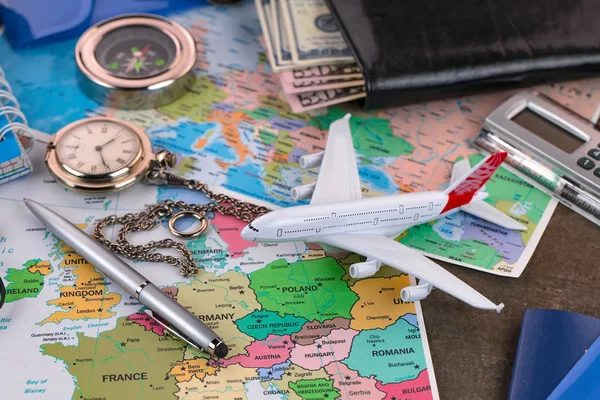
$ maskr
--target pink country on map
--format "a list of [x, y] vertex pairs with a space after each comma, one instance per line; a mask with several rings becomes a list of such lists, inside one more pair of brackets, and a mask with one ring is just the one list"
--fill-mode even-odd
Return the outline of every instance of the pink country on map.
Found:
[[377, 381], [376, 388], [386, 393], [384, 400], [427, 400], [431, 399], [431, 389], [430, 382], [427, 370], [423, 370], [416, 379], [397, 383], [382, 384]]
[[228, 245], [228, 250], [232, 258], [244, 256], [246, 248], [257, 246], [259, 243], [249, 242], [241, 238], [240, 233], [247, 223], [238, 219], [234, 216], [230, 216], [219, 213], [215, 213], [212, 223], [215, 225], [217, 232], [221, 239], [225, 241]]
[[345, 396], [341, 398], [352, 400], [382, 400], [386, 395], [385, 393], [380, 391], [376, 386], [378, 382], [372, 377], [360, 377], [356, 371], [350, 370], [345, 364], [338, 362], [329, 364], [324, 368], [334, 381], [333, 387], [339, 389]]
[[353, 339], [359, 332], [349, 329], [334, 330], [327, 336], [317, 340], [312, 344], [303, 346], [298, 345], [292, 349], [291, 356], [292, 362], [297, 365], [308, 370], [318, 370], [331, 363], [337, 361], [342, 360], [348, 357]]
[[160, 336], [164, 336], [164, 327], [157, 322], [144, 312], [139, 312], [129, 316], [128, 319], [133, 322], [144, 327], [147, 331], [151, 331], [156, 334]]
[[224, 367], [234, 364], [239, 364], [244, 367], [257, 368], [269, 368], [276, 364], [280, 364], [290, 358], [290, 350], [294, 345], [289, 335], [281, 336], [270, 335], [264, 340], [260, 341], [256, 341], [246, 347], [247, 354], [240, 355], [224, 360], [219, 360], [219, 366]]

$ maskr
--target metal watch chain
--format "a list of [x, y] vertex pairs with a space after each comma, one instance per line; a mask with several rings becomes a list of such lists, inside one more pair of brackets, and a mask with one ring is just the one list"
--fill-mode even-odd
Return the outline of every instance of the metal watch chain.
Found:
[[[208, 225], [206, 218], [207, 212], [219, 212], [225, 215], [231, 215], [244, 222], [249, 222], [271, 210], [238, 200], [226, 195], [212, 192], [205, 183], [195, 180], [187, 179], [164, 170], [169, 166], [173, 166], [175, 162], [173, 154], [161, 150], [157, 155], [145, 177], [146, 182], [153, 185], [162, 185], [182, 187], [205, 194], [211, 202], [202, 205], [190, 204], [180, 201], [165, 200], [149, 207], [139, 213], [129, 213], [119, 217], [113, 215], [98, 221], [94, 227], [94, 237], [112, 251], [131, 259], [155, 262], [162, 262], [178, 267], [181, 275], [188, 277], [198, 273], [198, 263], [193, 259], [191, 251], [183, 243], [170, 239], [149, 242], [143, 245], [134, 245], [128, 242], [127, 237], [129, 233], [153, 229], [165, 219], [170, 218], [169, 226], [172, 233], [182, 237], [193, 237], [201, 235], [206, 229]], [[192, 216], [201, 221], [201, 228], [192, 235], [188, 235], [174, 229], [174, 221], [183, 215]], [[123, 224], [118, 232], [116, 241], [112, 242], [107, 239], [104, 230], [108, 225]], [[162, 254], [154, 251], [163, 248], [172, 248], [180, 252], [183, 256], [179, 257]]]

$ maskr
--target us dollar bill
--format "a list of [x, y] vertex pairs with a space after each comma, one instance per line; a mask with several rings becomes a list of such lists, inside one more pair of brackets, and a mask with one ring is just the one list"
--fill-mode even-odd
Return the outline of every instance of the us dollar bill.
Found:
[[282, 13], [289, 43], [293, 63], [297, 65], [320, 65], [338, 63], [347, 63], [355, 61], [351, 51], [340, 32], [329, 9], [323, 0], [281, 0]]
[[263, 34], [262, 38], [265, 49], [266, 55], [274, 71], [277, 71], [280, 65], [275, 58], [274, 46], [274, 39], [272, 26], [270, 18], [271, 10], [271, 4], [270, 0], [255, 0], [255, 4], [261, 27]]
[[286, 94], [287, 99], [290, 106], [295, 113], [300, 113], [316, 109], [350, 101], [366, 97], [366, 87], [364, 86], [327, 90], [296, 94]]
[[283, 22], [281, 0], [272, 0], [271, 5], [271, 17], [275, 43], [274, 42], [275, 51], [278, 62], [282, 65], [289, 65], [293, 63], [287, 32]]
[[346, 78], [339, 79], [328, 79], [296, 80], [292, 82], [287, 82], [281, 78], [281, 87], [286, 94], [292, 94], [326, 90], [360, 86], [364, 85], [365, 83], [364, 79]]
[[312, 67], [296, 69], [292, 71], [286, 71], [281, 73], [281, 80], [288, 82], [296, 82], [302, 80], [327, 79], [338, 79], [349, 78], [362, 79], [363, 77], [360, 67], [355, 64], [349, 64], [345, 65], [329, 65]]

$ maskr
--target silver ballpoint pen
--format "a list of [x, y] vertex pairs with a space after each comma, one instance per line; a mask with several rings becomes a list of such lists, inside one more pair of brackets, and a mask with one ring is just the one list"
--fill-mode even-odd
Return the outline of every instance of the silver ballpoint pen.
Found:
[[24, 202], [31, 212], [57, 237], [67, 244], [77, 253], [93, 265], [129, 294], [136, 296], [140, 303], [147, 307], [146, 313], [176, 336], [198, 349], [202, 349], [218, 357], [225, 357], [228, 352], [228, 347], [213, 331], [191, 313], [114, 254], [63, 217], [46, 207], [30, 199], [24, 199]]

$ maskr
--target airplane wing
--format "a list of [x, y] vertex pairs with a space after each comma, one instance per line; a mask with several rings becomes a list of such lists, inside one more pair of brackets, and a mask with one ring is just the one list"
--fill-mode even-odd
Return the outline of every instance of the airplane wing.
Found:
[[329, 134], [323, 159], [320, 168], [317, 183], [311, 200], [311, 204], [320, 204], [347, 201], [360, 199], [362, 196], [355, 151], [353, 145], [349, 122], [350, 114], [348, 114], [344, 117], [334, 122], [330, 125]]
[[467, 284], [418, 252], [403, 245], [388, 237], [377, 235], [344, 234], [346, 235], [331, 235], [315, 238], [315, 241], [354, 252], [380, 261], [385, 264], [421, 279], [474, 307], [487, 310], [494, 310], [498, 311], [499, 307]]
[[510, 230], [522, 231], [527, 230], [527, 227], [523, 225], [484, 201], [480, 201], [475, 203], [471, 203], [460, 207], [460, 209], [468, 213], [476, 216]]

